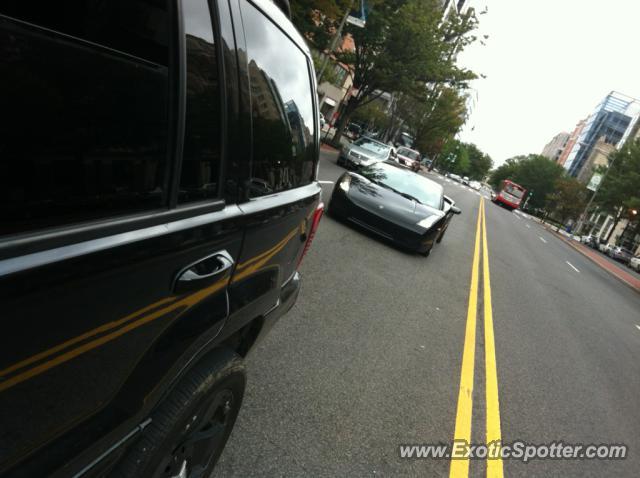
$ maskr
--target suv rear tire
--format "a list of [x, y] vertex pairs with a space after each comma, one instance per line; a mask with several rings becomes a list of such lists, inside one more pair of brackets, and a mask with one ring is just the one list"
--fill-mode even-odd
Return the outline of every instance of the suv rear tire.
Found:
[[151, 416], [152, 420], [139, 439], [132, 446], [116, 471], [115, 476], [132, 477], [187, 477], [192, 478], [209, 477], [227, 441], [239, 412], [246, 384], [245, 368], [239, 356], [232, 351], [226, 350], [221, 354], [212, 354], [202, 360], [180, 380], [174, 389]]

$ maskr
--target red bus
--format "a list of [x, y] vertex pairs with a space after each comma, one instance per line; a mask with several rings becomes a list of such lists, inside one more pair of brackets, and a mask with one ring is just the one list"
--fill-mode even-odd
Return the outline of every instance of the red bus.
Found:
[[504, 180], [501, 184], [500, 190], [496, 193], [492, 193], [492, 202], [502, 205], [511, 210], [517, 209], [520, 205], [526, 193], [526, 189], [519, 185], [509, 180]]

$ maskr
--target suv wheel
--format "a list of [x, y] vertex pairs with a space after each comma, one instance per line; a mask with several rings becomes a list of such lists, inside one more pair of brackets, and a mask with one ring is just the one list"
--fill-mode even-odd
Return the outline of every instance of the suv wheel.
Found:
[[127, 477], [167, 477], [192, 478], [209, 477], [227, 441], [239, 412], [245, 388], [246, 378], [244, 366], [239, 356], [226, 350], [222, 357], [214, 355], [207, 357], [200, 362], [186, 375], [152, 415], [152, 421], [125, 457], [115, 475]]

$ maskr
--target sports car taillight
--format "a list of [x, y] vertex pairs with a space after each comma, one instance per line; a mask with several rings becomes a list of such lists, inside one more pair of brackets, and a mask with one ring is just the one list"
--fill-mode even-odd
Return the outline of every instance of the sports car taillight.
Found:
[[310, 227], [302, 253], [298, 261], [297, 268], [299, 268], [302, 262], [302, 261], [310, 247], [313, 240], [319, 224], [321, 218], [324, 212], [324, 205], [321, 201], [314, 212]]

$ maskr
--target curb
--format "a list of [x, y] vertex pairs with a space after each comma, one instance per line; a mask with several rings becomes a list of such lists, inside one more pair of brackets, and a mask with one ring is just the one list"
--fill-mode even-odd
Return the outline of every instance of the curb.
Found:
[[592, 262], [630, 288], [636, 292], [640, 293], [640, 287], [639, 287], [628, 281], [622, 276], [603, 266], [589, 255], [573, 244], [572, 245], [571, 240], [566, 238], [560, 234], [554, 231], [550, 227], [543, 225], [546, 230], [554, 235], [566, 243], [575, 250], [581, 254], [586, 257]]

